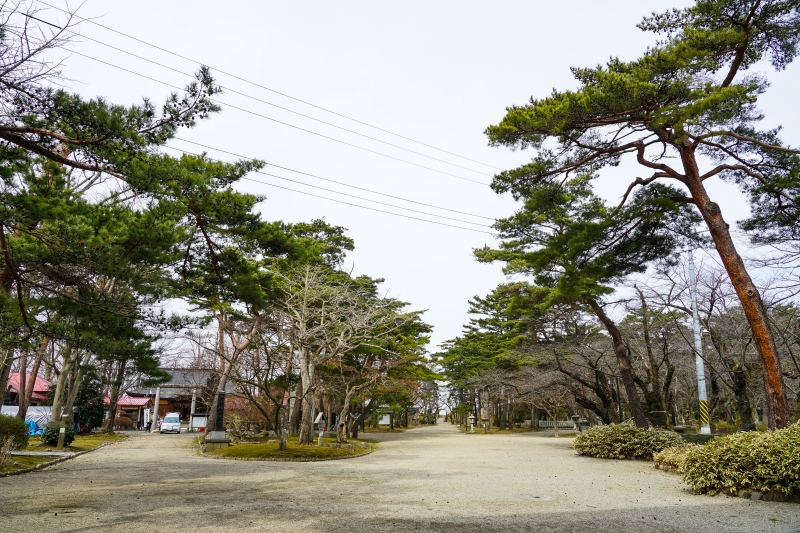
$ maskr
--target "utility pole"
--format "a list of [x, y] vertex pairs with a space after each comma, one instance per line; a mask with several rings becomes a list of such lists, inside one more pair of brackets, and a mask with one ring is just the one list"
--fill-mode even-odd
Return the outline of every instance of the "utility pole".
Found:
[[158, 430], [157, 424], [159, 407], [160, 399], [160, 387], [157, 387], [155, 397], [155, 402], [153, 408], [153, 415], [151, 423], [151, 431], [154, 432]]
[[698, 310], [695, 266], [693, 256], [693, 249], [687, 249], [689, 273], [689, 280], [692, 304], [694, 339], [694, 347], [696, 362], [696, 368], [698, 387], [700, 421], [701, 425], [700, 430], [701, 434], [711, 434], [707, 394], [705, 381], [704, 362], [702, 356], [702, 346], [701, 329]]

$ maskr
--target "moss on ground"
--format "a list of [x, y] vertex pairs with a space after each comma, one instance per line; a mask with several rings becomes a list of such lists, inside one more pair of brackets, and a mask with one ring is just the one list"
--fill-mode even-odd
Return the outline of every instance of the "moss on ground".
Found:
[[256, 444], [236, 444], [206, 453], [213, 456], [237, 459], [261, 459], [265, 460], [276, 459], [323, 459], [348, 457], [362, 454], [371, 449], [371, 445], [365, 448], [358, 444], [364, 441], [351, 439], [347, 441], [354, 446], [353, 450], [346, 448], [337, 448], [324, 445], [334, 443], [336, 439], [323, 439], [323, 446], [311, 445], [300, 445], [295, 442], [287, 441], [287, 449], [282, 451], [278, 449], [278, 442], [268, 442]]
[[[104, 444], [111, 442], [116, 442], [127, 437], [123, 435], [111, 435], [98, 433], [96, 434], [82, 435], [76, 436], [75, 440], [67, 447], [62, 451], [67, 451], [80, 452], [94, 449]], [[56, 447], [51, 445], [44, 444], [38, 436], [30, 438], [28, 446], [23, 451], [35, 451], [39, 452], [52, 451], [56, 451]]]
[[0, 473], [5, 473], [34, 467], [40, 464], [51, 461], [55, 458], [51, 456], [10, 456], [8, 465], [0, 469]]

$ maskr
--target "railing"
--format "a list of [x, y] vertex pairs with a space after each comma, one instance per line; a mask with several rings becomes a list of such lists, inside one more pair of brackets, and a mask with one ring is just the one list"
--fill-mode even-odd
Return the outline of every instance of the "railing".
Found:
[[[564, 421], [559, 419], [558, 424], [559, 429], [575, 429], [575, 425], [573, 421], [569, 420]], [[539, 428], [553, 428], [554, 426], [553, 421], [539, 420]]]

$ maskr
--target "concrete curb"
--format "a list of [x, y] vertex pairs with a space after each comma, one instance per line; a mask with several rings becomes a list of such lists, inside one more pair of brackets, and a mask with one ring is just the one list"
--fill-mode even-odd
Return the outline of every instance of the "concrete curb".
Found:
[[220, 460], [249, 461], [274, 462], [318, 462], [336, 460], [352, 459], [365, 456], [371, 454], [373, 451], [371, 444], [370, 450], [359, 454], [339, 457], [311, 458], [247, 458], [225, 457], [218, 456], [207, 454], [201, 449], [199, 450], [199, 454], [204, 457]]
[[100, 449], [101, 448], [121, 442], [129, 438], [127, 435], [125, 438], [114, 442], [105, 443], [95, 448], [78, 452], [71, 456], [65, 457], [60, 457], [52, 461], [39, 464], [33, 467], [13, 471], [5, 473], [0, 473], [0, 478], [23, 474], [42, 470], [53, 465], [73, 459], [80, 456]]

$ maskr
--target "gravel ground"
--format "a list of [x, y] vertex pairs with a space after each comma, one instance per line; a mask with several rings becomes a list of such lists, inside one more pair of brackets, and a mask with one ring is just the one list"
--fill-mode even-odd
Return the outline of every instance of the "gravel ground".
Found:
[[800, 505], [750, 501], [736, 498], [691, 495], [677, 476], [658, 471], [646, 462], [601, 460], [574, 456], [567, 438], [546, 438], [538, 434], [498, 435], [463, 435], [448, 423], [395, 434], [368, 435], [382, 441], [376, 453], [356, 459], [311, 463], [247, 462], [206, 459], [197, 454], [190, 435], [135, 434], [131, 438], [41, 472], [0, 479], [0, 532], [104, 531], [129, 533], [163, 531], [364, 532], [388, 531], [449, 532], [527, 531], [590, 532], [800, 532]]

